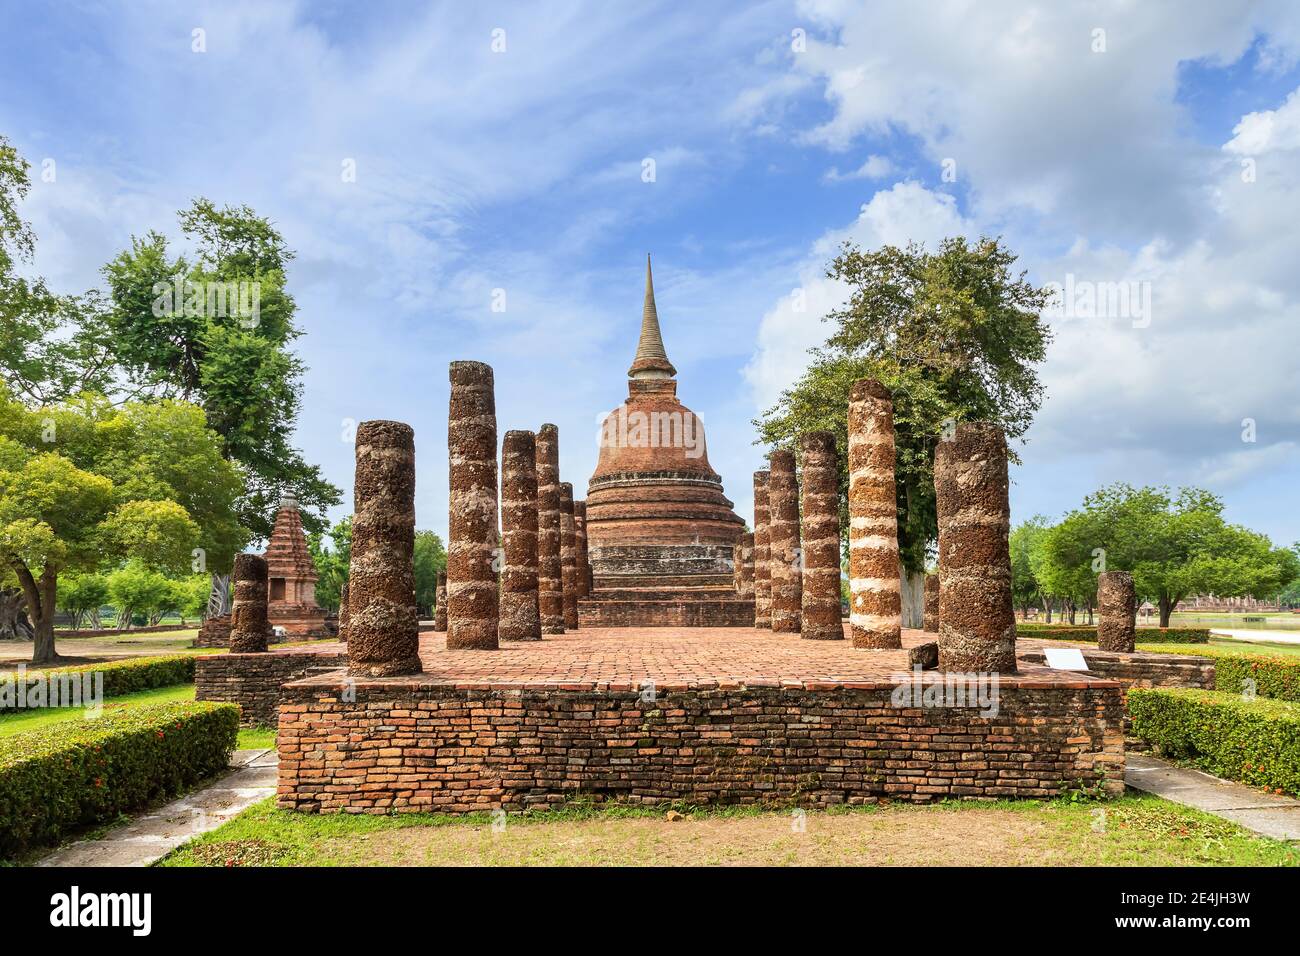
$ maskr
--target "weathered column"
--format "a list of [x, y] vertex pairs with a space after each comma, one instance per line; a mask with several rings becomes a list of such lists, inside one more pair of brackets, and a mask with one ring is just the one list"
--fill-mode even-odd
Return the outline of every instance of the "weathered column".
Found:
[[950, 671], [985, 672], [1015, 672], [1015, 632], [1008, 537], [1010, 528], [1008, 490], [1007, 446], [1003, 431], [988, 423], [959, 423], [953, 437], [937, 442], [934, 465], [939, 539], [940, 608], [939, 639], [940, 669]]
[[772, 620], [771, 597], [769, 486], [770, 471], [762, 470], [754, 473], [753, 480], [754, 508], [754, 576], [755, 628], [770, 629]]
[[451, 392], [448, 433], [450, 474], [448, 572], [448, 649], [498, 649], [499, 598], [496, 562], [498, 558], [497, 437], [493, 373], [490, 367], [480, 362], [458, 361], [450, 364]]
[[354, 516], [349, 571], [348, 668], [352, 676], [375, 677], [417, 673], [422, 669], [418, 655], [418, 610], [415, 603], [414, 565], [415, 487], [414, 432], [409, 425], [399, 422], [379, 420], [360, 423], [355, 436]]
[[802, 591], [798, 486], [794, 454], [785, 450], [776, 450], [770, 456], [769, 503], [770, 513], [770, 555], [772, 631], [782, 633], [799, 633]]
[[937, 572], [926, 575], [924, 589], [923, 630], [927, 632], [938, 633], [939, 625], [939, 576]]
[[559, 486], [559, 493], [561, 528], [561, 573], [563, 618], [566, 631], [578, 629], [578, 593], [575, 520], [572, 483], [562, 482]]
[[559, 496], [559, 451], [557, 426], [548, 423], [541, 426], [536, 437], [536, 456], [538, 491], [539, 610], [543, 634], [559, 634], [565, 632], [562, 581], [560, 501]]
[[447, 585], [446, 572], [437, 572], [435, 591], [434, 631], [439, 632], [447, 632]]
[[741, 537], [738, 543], [733, 546], [733, 570], [734, 586], [739, 597], [749, 599], [754, 598], [754, 533], [746, 532]]
[[801, 537], [803, 561], [800, 634], [804, 639], [841, 641], [844, 637], [841, 614], [840, 526], [839, 521], [838, 466], [834, 433], [827, 431], [814, 431], [802, 437]]
[[1135, 630], [1137, 605], [1135, 588], [1131, 573], [1122, 571], [1105, 571], [1098, 575], [1097, 605], [1098, 609], [1098, 650], [1132, 653], [1135, 649]]
[[542, 639], [538, 603], [537, 512], [537, 488], [535, 436], [531, 431], [513, 430], [506, 433], [502, 447], [502, 543], [504, 562], [501, 585], [501, 604], [498, 634], [501, 640], [533, 641]]
[[854, 647], [894, 649], [901, 648], [901, 595], [897, 519], [895, 446], [892, 395], [879, 381], [868, 379], [855, 382], [851, 390], [848, 414], [850, 628]]
[[349, 585], [348, 581], [344, 579], [340, 591], [340, 597], [338, 619], [338, 639], [343, 642], [347, 642], [348, 607]]
[[232, 577], [232, 598], [230, 640], [229, 649], [231, 653], [267, 652], [270, 629], [268, 618], [268, 568], [264, 558], [255, 554], [242, 553], [235, 556]]
[[591, 568], [589, 560], [586, 526], [586, 500], [574, 501], [575, 539], [577, 566], [578, 598], [583, 599], [589, 596], [591, 588]]

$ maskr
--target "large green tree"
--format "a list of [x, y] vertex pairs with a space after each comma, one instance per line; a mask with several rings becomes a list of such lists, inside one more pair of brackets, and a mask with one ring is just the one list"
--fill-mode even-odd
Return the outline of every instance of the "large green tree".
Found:
[[430, 615], [435, 607], [436, 580], [438, 572], [445, 571], [447, 558], [446, 551], [441, 537], [433, 530], [417, 530], [415, 534], [414, 551], [414, 569], [416, 596], [416, 602], [421, 614]]
[[932, 252], [917, 244], [866, 251], [847, 243], [828, 267], [827, 276], [847, 286], [848, 304], [824, 317], [836, 327], [823, 346], [812, 350], [808, 370], [756, 423], [762, 444], [795, 448], [800, 434], [821, 428], [835, 432], [840, 453], [842, 527], [847, 529], [847, 412], [849, 392], [857, 379], [875, 377], [892, 390], [894, 401], [899, 542], [905, 581], [905, 624], [920, 626], [921, 585], [927, 554], [937, 537], [933, 469], [934, 448], [945, 429], [960, 421], [990, 421], [1002, 427], [1012, 441], [1024, 435], [1043, 397], [1035, 366], [1044, 359], [1050, 332], [1040, 316], [1050, 294], [1013, 271], [1016, 258], [998, 239], [982, 238], [975, 243], [953, 236]]
[[300, 333], [295, 324], [296, 304], [286, 288], [285, 269], [294, 256], [273, 224], [246, 206], [219, 208], [204, 198], [179, 214], [182, 234], [196, 246], [193, 256], [171, 255], [166, 237], [152, 230], [104, 266], [110, 304], [105, 317], [114, 359], [133, 390], [157, 398], [173, 397], [193, 402], [205, 410], [209, 426], [221, 436], [225, 457], [240, 464], [245, 472], [246, 492], [240, 502], [240, 522], [258, 537], [268, 537], [276, 503], [283, 492], [291, 491], [304, 506], [303, 520], [309, 531], [324, 529], [323, 510], [341, 501], [341, 493], [292, 445], [292, 434], [300, 409], [303, 365], [289, 348]]
[[1051, 533], [1047, 550], [1052, 573], [1077, 592], [1095, 591], [1095, 576], [1099, 570], [1123, 570], [1132, 573], [1139, 598], [1152, 601], [1159, 609], [1161, 626], [1167, 628], [1172, 610], [1185, 596], [1196, 595], [1275, 597], [1300, 574], [1300, 564], [1294, 549], [1275, 547], [1266, 536], [1223, 520], [1223, 502], [1209, 491], [1186, 487], [1171, 495], [1168, 489], [1116, 483], [1087, 496], [1081, 509], [1070, 513]]
[[201, 571], [207, 562], [228, 563], [248, 539], [234, 508], [243, 488], [237, 469], [222, 456], [220, 439], [206, 427], [202, 410], [183, 402], [129, 403], [115, 408], [102, 397], [85, 395], [74, 401], [32, 410], [0, 388], [0, 559], [20, 584], [34, 632], [34, 662], [43, 664], [58, 660], [53, 626], [59, 575], [64, 572], [89, 572], [132, 558], [148, 569], [176, 573]]

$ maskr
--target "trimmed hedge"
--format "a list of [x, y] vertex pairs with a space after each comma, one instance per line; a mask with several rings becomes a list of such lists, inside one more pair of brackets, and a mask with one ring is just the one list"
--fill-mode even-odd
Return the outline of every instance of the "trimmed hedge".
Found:
[[[26, 683], [30, 686], [39, 681], [57, 680], [60, 676], [81, 678], [88, 672], [103, 672], [103, 696], [108, 698], [140, 691], [194, 682], [195, 658], [192, 654], [168, 656], [135, 658], [110, 662], [26, 672]], [[16, 694], [7, 694], [0, 698], [0, 712], [17, 709]], [[0, 682], [16, 679], [16, 673], [0, 675]]]
[[1188, 759], [1215, 776], [1300, 796], [1300, 708], [1286, 702], [1259, 698], [1249, 701], [1225, 692], [1178, 689], [1129, 689], [1126, 699], [1134, 733], [1171, 757]]
[[56, 842], [72, 828], [109, 821], [124, 812], [138, 810], [177, 794], [227, 767], [238, 737], [239, 711], [237, 705], [212, 703], [174, 703], [124, 710], [86, 721], [70, 721], [0, 739], [0, 858], [7, 858], [30, 848]]
[[[1016, 622], [1017, 632], [1032, 637], [1080, 641], [1096, 643], [1097, 639], [1097, 628], [1077, 625], [1052, 625], [1036, 622]], [[1208, 644], [1210, 632], [1209, 628], [1147, 628], [1139, 627], [1136, 632], [1137, 644], [1153, 643]]]
[[1254, 680], [1256, 695], [1267, 698], [1300, 703], [1300, 657], [1274, 657], [1237, 653], [1215, 655], [1216, 680], [1215, 685], [1218, 691], [1241, 694], [1247, 679]]

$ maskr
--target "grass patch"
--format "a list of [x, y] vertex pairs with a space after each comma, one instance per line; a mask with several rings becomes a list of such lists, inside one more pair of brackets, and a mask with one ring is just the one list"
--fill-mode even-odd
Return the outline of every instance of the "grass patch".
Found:
[[[29, 709], [0, 712], [0, 738], [7, 737], [65, 722], [90, 723], [86, 710], [82, 707]], [[172, 686], [145, 690], [108, 699], [103, 702], [102, 716], [108, 716], [145, 706], [182, 701], [193, 701], [195, 693], [194, 684], [181, 684]]]
[[1142, 793], [1104, 802], [1070, 801], [946, 802], [923, 807], [903, 804], [807, 811], [800, 831], [793, 812], [749, 807], [708, 809], [678, 807], [682, 820], [669, 822], [665, 808], [582, 805], [508, 816], [504, 828], [494, 828], [491, 815], [404, 814], [391, 816], [302, 814], [274, 809], [273, 799], [259, 803], [223, 826], [177, 849], [160, 862], [160, 866], [559, 865], [708, 865], [731, 864], [822, 865], [1300, 865], [1300, 848], [1256, 836], [1231, 822]]
[[240, 728], [238, 735], [237, 749], [274, 749], [276, 745], [276, 728], [258, 727], [256, 728]]

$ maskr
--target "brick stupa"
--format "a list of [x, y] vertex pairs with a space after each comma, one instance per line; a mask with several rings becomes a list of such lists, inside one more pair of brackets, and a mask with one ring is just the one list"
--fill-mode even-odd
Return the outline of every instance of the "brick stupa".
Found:
[[285, 640], [332, 637], [326, 621], [327, 612], [316, 604], [315, 587], [318, 577], [307, 543], [298, 503], [291, 494], [285, 494], [281, 499], [264, 557], [268, 566], [268, 619], [273, 627], [282, 629]]
[[649, 259], [639, 343], [628, 376], [628, 397], [602, 423], [598, 463], [588, 485], [586, 532], [595, 588], [579, 608], [584, 624], [643, 626], [753, 626], [753, 602], [736, 594], [733, 582], [732, 551], [746, 529], [724, 493], [721, 478], [709, 464], [702, 421], [676, 398], [676, 370], [665, 353], [657, 311]]

